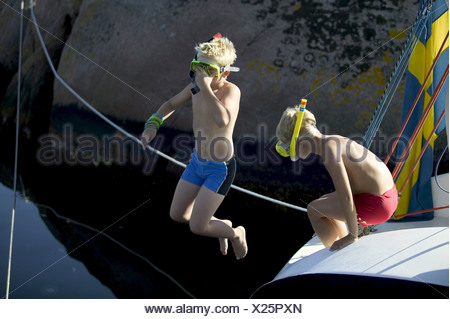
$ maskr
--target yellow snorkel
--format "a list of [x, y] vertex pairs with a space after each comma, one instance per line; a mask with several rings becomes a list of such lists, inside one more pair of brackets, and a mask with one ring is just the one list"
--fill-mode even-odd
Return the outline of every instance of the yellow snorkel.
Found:
[[299, 111], [297, 118], [296, 123], [291, 141], [290, 148], [290, 157], [293, 161], [297, 159], [295, 149], [296, 144], [300, 130], [307, 101], [306, 99], [302, 99], [300, 104]]
[[299, 107], [298, 108], [299, 110], [295, 126], [289, 147], [279, 141], [276, 145], [276, 149], [279, 154], [284, 157], [286, 157], [290, 156], [291, 160], [294, 161], [298, 159], [296, 155], [295, 148], [298, 137], [300, 130], [307, 101], [306, 99], [302, 99]]

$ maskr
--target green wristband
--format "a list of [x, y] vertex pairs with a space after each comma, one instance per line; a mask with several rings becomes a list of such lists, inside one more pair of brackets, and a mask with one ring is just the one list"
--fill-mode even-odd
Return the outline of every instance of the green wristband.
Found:
[[144, 126], [144, 129], [151, 128], [153, 128], [157, 130], [159, 129], [163, 122], [163, 116], [159, 113], [154, 113], [147, 121]]

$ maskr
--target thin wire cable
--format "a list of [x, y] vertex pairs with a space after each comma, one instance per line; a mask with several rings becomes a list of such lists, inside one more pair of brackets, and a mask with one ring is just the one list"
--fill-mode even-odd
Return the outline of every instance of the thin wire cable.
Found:
[[[387, 98], [390, 94], [394, 95], [396, 91], [392, 92], [392, 83], [396, 81], [396, 78], [400, 77], [400, 80], [404, 72], [405, 71], [399, 72], [398, 71], [403, 68], [403, 63], [409, 62], [409, 56], [412, 52], [411, 47], [418, 29], [422, 29], [419, 26], [421, 21], [423, 21], [422, 17], [426, 14], [426, 11], [420, 8], [419, 7], [419, 11], [423, 13], [418, 15], [411, 29], [410, 34], [399, 59], [398, 60], [396, 65], [386, 86], [386, 88], [381, 98], [370, 123], [367, 129], [363, 140], [362, 145], [369, 149], [377, 130], [381, 124], [381, 118], [384, 107], [387, 109], [388, 105], [386, 102]], [[406, 55], [408, 58], [405, 59]]]
[[[30, 0], [30, 8], [32, 19], [34, 24], [46, 58], [55, 77], [66, 88], [87, 107], [105, 121], [113, 127], [136, 142], [140, 144], [140, 140], [123, 129], [110, 120], [98, 111], [85, 100], [62, 79], [56, 71], [52, 63], [39, 30], [40, 27], [37, 23], [33, 8], [33, 0]], [[253, 196], [262, 199], [297, 210], [305, 212], [308, 211], [304, 208], [281, 201], [244, 189], [233, 184], [231, 188], [235, 189]], [[180, 162], [148, 145], [147, 148], [158, 155], [182, 167], [186, 167], [186, 164]], [[306, 95], [307, 96], [326, 84], [334, 78], [334, 77], [320, 86], [320, 87]], [[377, 50], [375, 50], [353, 64], [356, 64]], [[385, 45], [394, 39], [391, 39], [382, 45]], [[414, 25], [404, 30], [411, 29]], [[45, 29], [41, 28], [47, 32]]]
[[[422, 1], [419, 10], [419, 14], [414, 24], [411, 32], [400, 59], [399, 59], [390, 79], [389, 79], [387, 87], [381, 98], [379, 103], [363, 139], [362, 145], [369, 149], [375, 135], [379, 128], [387, 110], [390, 104], [401, 79], [406, 70], [409, 60], [409, 56], [414, 50], [423, 32], [427, 30], [427, 22], [432, 19], [432, 14], [443, 7], [432, 8], [431, 1]], [[392, 92], [391, 83], [394, 79], [395, 88]], [[403, 58], [408, 55], [408, 60]], [[406, 62], [406, 67], [402, 64]], [[401, 73], [397, 71], [401, 69]], [[399, 82], [395, 84], [395, 80]], [[389, 100], [386, 98], [390, 96]]]
[[[87, 107], [93, 112], [114, 128], [133, 140], [139, 144], [141, 144], [141, 140], [136, 137], [125, 130], [113, 122], [101, 113], [83, 98], [73, 89], [65, 81], [57, 72], [52, 63], [41, 34], [39, 30], [39, 26], [35, 17], [32, 5], [30, 9], [33, 23], [36, 29], [38, 37], [49, 65], [56, 79], [74, 95], [78, 99]], [[307, 211], [305, 208], [297, 206], [277, 200], [271, 198], [242, 188], [235, 185], [231, 185], [231, 188], [244, 192], [255, 197], [270, 201], [274, 203], [305, 212]], [[154, 152], [160, 156], [182, 167], [186, 167], [187, 165], [163, 153], [148, 145], [146, 146], [150, 151]], [[31, 3], [34, 0], [30, 0]]]
[[355, 62], [338, 74], [332, 77], [323, 83], [318, 87], [305, 95], [301, 98], [305, 98], [312, 94], [326, 85], [333, 80], [337, 78], [347, 71], [355, 65], [366, 59], [368, 57], [379, 50], [390, 42], [394, 40], [398, 37], [403, 33], [412, 28], [414, 25], [413, 25], [405, 29], [404, 30], [394, 37], [385, 42], [381, 45], [372, 51]]
[[[34, 24], [40, 41], [46, 57], [52, 71], [56, 79], [59, 81], [76, 97], [86, 106], [106, 122], [116, 129], [136, 142], [140, 144], [141, 142], [140, 140], [117, 125], [102, 114], [92, 106], [85, 100], [62, 79], [57, 72], [52, 63], [49, 55], [39, 30], [40, 27], [37, 23], [33, 8], [33, 0], [30, 0], [30, 8], [32, 19]], [[300, 211], [307, 212], [305, 208], [294, 205], [277, 200], [271, 198], [248, 190], [246, 190], [233, 184], [231, 187], [232, 188], [256, 197], [262, 199]], [[182, 167], [186, 167], [186, 164], [180, 162], [148, 145], [146, 146], [150, 151], [154, 152], [160, 156]], [[362, 59], [358, 60], [355, 64], [359, 63], [364, 57]], [[407, 29], [412, 29], [415, 25], [414, 25]], [[376, 51], [376, 50], [367, 55], [366, 57]], [[385, 43], [387, 43], [393, 40], [391, 39]], [[326, 81], [321, 87], [327, 83]], [[306, 96], [312, 93], [307, 94]]]
[[432, 73], [434, 68], [438, 61], [445, 44], [449, 35], [448, 31], [447, 34], [430, 68], [417, 94], [415, 99], [412, 104], [407, 115], [406, 116], [394, 142], [384, 162], [386, 165], [389, 161], [393, 153], [396, 148], [400, 138], [402, 135], [406, 127], [413, 112], [417, 106], [417, 104], [425, 88], [427, 82]]
[[369, 149], [375, 135], [378, 130], [400, 82], [408, 66], [409, 57], [413, 51], [418, 42], [418, 39], [422, 33], [426, 26], [426, 19], [429, 15], [429, 9], [427, 6], [423, 6], [419, 9], [419, 13], [411, 29], [411, 31], [402, 53], [387, 84], [385, 91], [380, 99], [379, 103], [363, 139], [362, 145]]
[[183, 291], [187, 295], [195, 300], [197, 298], [193, 295], [170, 275], [158, 267], [145, 257], [137, 253], [106, 233], [86, 224], [79, 222], [75, 220], [58, 214], [53, 208], [46, 205], [34, 203], [35, 205], [51, 210], [57, 218], [62, 219], [66, 221], [83, 227], [90, 230], [95, 233], [99, 233], [125, 250], [130, 253], [141, 259], [147, 263], [156, 270], [156, 271], [165, 276]]
[[[30, 201], [26, 193], [22, 177], [18, 176], [21, 183], [22, 196], [26, 202], [31, 202], [38, 207], [42, 207], [51, 211], [57, 218], [62, 219], [69, 222], [86, 228], [98, 234], [100, 234], [107, 238], [130, 253], [143, 260], [156, 270], [158, 272], [165, 276], [177, 286], [185, 293], [192, 298], [195, 299], [197, 298], [192, 294], [185, 288], [175, 279], [169, 274], [158, 267], [147, 258], [137, 253], [120, 242], [111, 236], [89, 225], [80, 222], [62, 215], [58, 214], [55, 209], [47, 205], [41, 204], [34, 202]], [[138, 208], [141, 207], [151, 199], [149, 199], [144, 203], [139, 205]], [[67, 253], [65, 257], [70, 256]], [[135, 211], [136, 209], [132, 210]]]
[[423, 146], [421, 151], [417, 157], [410, 171], [399, 190], [398, 191], [399, 195], [401, 195], [402, 194], [404, 189], [418, 166], [422, 157], [427, 149], [427, 148], [435, 134], [436, 131], [441, 121], [445, 114], [445, 110], [443, 110], [433, 129], [430, 134], [430, 135]]
[[443, 191], [447, 193], [449, 193], [449, 190], [444, 189], [441, 185], [438, 179], [438, 174], [437, 176], [438, 170], [438, 168], [445, 152], [448, 148], [448, 143], [445, 148], [443, 150], [440, 156], [438, 161], [437, 162], [434, 173], [435, 180], [438, 187]]
[[[34, 14], [33, 5], [33, 0], [30, 0], [30, 7], [33, 23], [35, 25], [38, 36], [51, 69], [56, 79], [87, 107], [109, 124], [133, 140], [140, 144], [142, 142], [137, 138], [121, 128], [111, 121], [98, 111], [86, 101], [63, 80], [56, 71], [52, 63], [39, 30], [41, 29], [50, 34], [50, 32], [38, 25]], [[277, 200], [271, 198], [242, 188], [235, 185], [231, 185], [231, 188], [241, 191], [258, 198], [262, 199], [297, 210], [305, 212], [307, 211], [305, 208], [301, 207]], [[395, 37], [386, 42], [378, 48], [357, 61], [348, 68], [336, 76], [324, 83], [318, 88], [305, 95], [305, 97], [311, 94], [322, 87], [333, 79], [337, 77], [348, 69], [366, 58], [383, 46], [395, 39]], [[147, 148], [158, 155], [182, 167], [186, 167], [186, 164], [180, 162], [148, 145]], [[414, 27], [414, 25], [404, 30], [405, 31]], [[78, 53], [80, 53], [70, 46], [68, 46]], [[96, 65], [96, 62], [91, 61]]]
[[[56, 79], [62, 83], [70, 92], [102, 119], [115, 128], [138, 143], [142, 142], [137, 138], [121, 128], [104, 116], [94, 108], [86, 101], [65, 82], [59, 75], [56, 71], [52, 63], [47, 51], [41, 35], [39, 31], [40, 26], [37, 24], [33, 9], [33, 0], [30, 0], [30, 8], [33, 21], [37, 31], [38, 36], [44, 51], [45, 55], [54, 74]], [[254, 196], [263, 199], [271, 201], [277, 204], [283, 205], [297, 210], [306, 211], [306, 209], [267, 197], [268, 196], [261, 195], [234, 185], [230, 186], [235, 189]], [[162, 157], [174, 163], [183, 167], [186, 167], [186, 164], [180, 162], [149, 146], [147, 146], [148, 149], [156, 153]], [[329, 82], [327, 81], [315, 90], [320, 89], [320, 88]], [[360, 62], [365, 57], [360, 60], [358, 60], [355, 64]], [[102, 68], [104, 70], [109, 74], [112, 74], [106, 70]], [[391, 38], [387, 43], [392, 40]], [[311, 92], [306, 95], [312, 94]], [[21, 18], [23, 15], [21, 12]], [[117, 78], [116, 76], [113, 77]]]
[[[86, 228], [92, 231], [96, 234], [62, 257], [57, 260], [41, 271], [14, 289], [11, 293], [19, 289], [30, 281], [38, 276], [52, 267], [57, 263], [91, 241], [99, 235], [103, 236], [110, 240], [130, 253], [143, 260], [151, 266], [158, 272], [165, 276], [177, 286], [185, 293], [191, 298], [196, 299], [196, 297], [192, 294], [172, 277], [169, 274], [158, 267], [146, 258], [127, 247], [123, 244], [109, 235], [105, 233], [105, 231], [127, 216], [129, 215], [150, 201], [148, 198], [144, 203], [142, 203], [115, 222], [107, 227], [101, 231], [93, 227], [83, 223], [77, 221], [59, 214], [50, 206], [33, 202], [32, 203], [38, 207], [42, 207], [51, 211], [57, 218], [65, 220], [72, 223]], [[28, 197], [25, 192], [25, 188], [22, 180], [20, 177], [22, 188], [22, 194], [25, 201], [29, 202]]]
[[73, 249], [64, 256], [55, 261], [44, 269], [39, 272], [17, 287], [11, 292], [13, 292], [20, 288], [49, 269], [74, 252], [82, 247], [113, 226], [125, 218], [144, 205], [151, 200], [149, 199], [139, 205], [127, 213], [123, 216], [106, 227], [101, 231], [97, 233], [93, 236], [84, 242]]
[[6, 293], [5, 298], [9, 300], [10, 287], [11, 275], [12, 257], [14, 230], [16, 207], [16, 199], [17, 179], [18, 157], [19, 136], [20, 116], [20, 109], [21, 77], [21, 70], [22, 48], [23, 19], [24, 1], [21, 1], [20, 27], [19, 44], [18, 71], [17, 92], [16, 115], [15, 150], [14, 170], [13, 189], [13, 197], [12, 212], [11, 221], [10, 240], [8, 262], [7, 276], [6, 289]]
[[[60, 42], [93, 64], [100, 69], [132, 90], [150, 102], [150, 98], [145, 95], [134, 87], [129, 84], [108, 70], [87, 56], [59, 38], [47, 30], [41, 27], [41, 26], [37, 26], [40, 28], [55, 39]], [[6, 3], [4, 1], [0, 0], [1, 4], [2, 3], [10, 9], [14, 11], [19, 14], [21, 13]], [[34, 5], [37, 5], [31, 1], [29, 7], [24, 8], [26, 9], [32, 9]], [[34, 22], [30, 19], [24, 16], [24, 18], [33, 23]], [[34, 0], [35, 3], [36, 0]]]
[[430, 113], [433, 106], [442, 88], [445, 83], [449, 73], [449, 67], [447, 64], [447, 67], [431, 97], [416, 126], [409, 140], [407, 145], [404, 149], [392, 173], [393, 179], [396, 181], [406, 162], [409, 153], [412, 147], [416, 141], [421, 131], [425, 121]]

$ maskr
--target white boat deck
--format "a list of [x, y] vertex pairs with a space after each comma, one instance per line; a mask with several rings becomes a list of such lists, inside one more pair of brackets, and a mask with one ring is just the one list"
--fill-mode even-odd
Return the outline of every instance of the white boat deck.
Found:
[[[435, 211], [433, 220], [425, 221], [401, 222], [386, 222], [375, 227], [369, 236], [360, 237], [359, 241], [336, 252], [331, 252], [322, 245], [319, 239], [315, 236], [297, 252], [277, 275], [272, 282], [290, 277], [312, 274], [337, 274], [365, 276], [370, 276], [408, 280], [444, 286], [449, 286], [449, 215], [448, 208], [440, 211]], [[448, 194], [439, 190], [442, 194], [433, 198], [435, 207], [448, 206]], [[448, 174], [440, 177], [442, 186], [448, 189]], [[434, 188], [432, 194], [439, 193]]]

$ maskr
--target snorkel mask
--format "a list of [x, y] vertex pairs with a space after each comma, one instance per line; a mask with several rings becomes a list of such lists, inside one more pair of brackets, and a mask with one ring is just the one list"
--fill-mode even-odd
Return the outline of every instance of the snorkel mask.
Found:
[[[224, 67], [220, 67], [216, 65], [200, 61], [198, 61], [198, 56], [196, 52], [193, 60], [190, 65], [189, 77], [194, 85], [194, 88], [191, 89], [192, 94], [197, 94], [200, 90], [196, 83], [195, 78], [195, 69], [199, 66], [203, 68], [210, 77], [214, 73], [214, 77], [219, 77], [219, 75], [225, 71], [238, 72], [240, 69], [237, 67], [230, 67], [232, 66]], [[222, 38], [222, 34], [218, 33], [206, 42], [210, 42], [218, 38]]]
[[195, 68], [198, 66], [202, 67], [210, 77], [213, 73], [215, 77], [219, 77], [219, 75], [225, 71], [229, 71], [238, 72], [240, 68], [228, 66], [230, 67], [220, 67], [213, 64], [208, 63], [196, 60], [192, 60], [190, 67], [190, 71], [195, 73]]
[[301, 102], [300, 106], [298, 108], [299, 110], [297, 118], [290, 145], [285, 144], [280, 141], [278, 141], [275, 147], [277, 152], [282, 156], [284, 157], [288, 157], [289, 156], [292, 161], [296, 161], [298, 158], [295, 152], [295, 148], [298, 137], [300, 130], [307, 101], [306, 99], [302, 99]]

